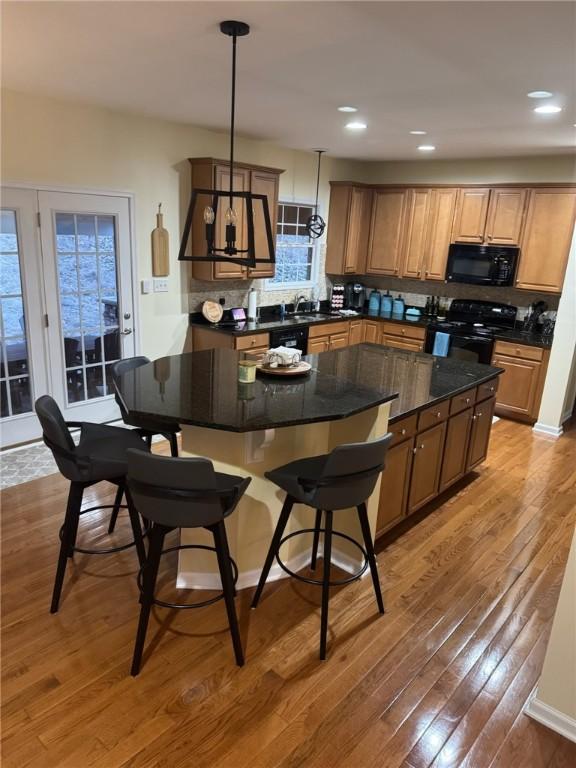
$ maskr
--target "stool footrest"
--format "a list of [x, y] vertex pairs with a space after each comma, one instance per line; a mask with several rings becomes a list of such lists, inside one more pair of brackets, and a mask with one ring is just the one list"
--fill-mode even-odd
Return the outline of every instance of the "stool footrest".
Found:
[[[154, 597], [152, 603], [163, 607], [177, 609], [189, 609], [205, 607], [224, 599], [224, 593], [221, 592], [213, 598], [195, 603], [181, 604], [164, 601]], [[193, 545], [179, 545], [163, 549], [160, 556], [175, 551], [187, 549], [198, 549], [216, 552], [216, 547], [205, 545]], [[143, 594], [143, 586], [142, 582], [143, 574], [147, 564], [145, 563], [138, 572], [137, 577], [137, 585], [141, 594]], [[238, 570], [237, 565], [233, 558], [229, 557], [233, 571], [233, 581], [235, 586], [238, 580]]]
[[[324, 584], [324, 580], [305, 577], [293, 571], [287, 567], [280, 557], [279, 551], [283, 544], [290, 539], [300, 535], [317, 531], [321, 533], [325, 533], [325, 528], [314, 529], [310, 528], [306, 528], [291, 533], [281, 539], [275, 557], [279, 565], [287, 574], [300, 581], [319, 586]], [[346, 534], [332, 530], [332, 536], [338, 537], [346, 540], [352, 543], [362, 554], [364, 561], [360, 569], [354, 574], [346, 578], [327, 582], [329, 586], [340, 586], [348, 584], [357, 580], [364, 574], [368, 567], [368, 554], [364, 547], [351, 537]]]
[[[99, 555], [110, 554], [126, 550], [135, 546], [136, 542], [133, 540], [125, 544], [114, 547], [104, 548], [90, 549], [75, 546], [71, 548], [73, 552], [92, 555]], [[117, 505], [99, 505], [80, 510], [79, 515], [94, 511], [98, 511], [106, 509], [115, 509]], [[146, 521], [146, 525], [142, 533], [143, 538], [147, 535], [150, 529], [150, 525]], [[61, 542], [63, 538], [64, 524], [59, 531], [59, 538]], [[117, 509], [128, 509], [128, 505], [119, 505]]]

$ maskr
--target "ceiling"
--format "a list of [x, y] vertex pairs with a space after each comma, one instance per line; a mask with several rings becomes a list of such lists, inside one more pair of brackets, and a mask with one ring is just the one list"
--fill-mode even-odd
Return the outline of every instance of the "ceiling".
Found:
[[[436, 145], [435, 159], [559, 153], [574, 148], [576, 113], [576, 3], [560, 2], [118, 2], [3, 2], [2, 84], [6, 87], [180, 121], [217, 130], [228, 130], [231, 41], [218, 31], [218, 22], [229, 17], [244, 20], [252, 26], [251, 36], [239, 40], [237, 127], [240, 134], [299, 149], [328, 148], [330, 155], [365, 160], [422, 159], [416, 147], [423, 139], [408, 133], [415, 128], [429, 132], [423, 141]], [[565, 110], [557, 116], [534, 115], [534, 103], [525, 93], [536, 88], [553, 91]], [[369, 128], [361, 134], [351, 134], [343, 126], [351, 118], [336, 111], [341, 104], [354, 104]]]

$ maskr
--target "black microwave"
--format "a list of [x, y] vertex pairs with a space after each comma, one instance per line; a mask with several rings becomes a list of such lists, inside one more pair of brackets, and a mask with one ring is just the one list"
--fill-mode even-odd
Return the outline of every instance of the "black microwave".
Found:
[[513, 286], [518, 261], [519, 247], [501, 246], [491, 246], [468, 244], [451, 244], [449, 250], [446, 275], [446, 281], [473, 284], [504, 286]]

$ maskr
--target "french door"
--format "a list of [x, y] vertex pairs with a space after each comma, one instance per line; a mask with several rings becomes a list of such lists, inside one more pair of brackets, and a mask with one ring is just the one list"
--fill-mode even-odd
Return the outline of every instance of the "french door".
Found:
[[135, 354], [134, 341], [131, 244], [130, 239], [130, 200], [124, 197], [3, 188], [2, 193], [2, 216], [0, 232], [1, 372], [0, 383], [2, 398], [1, 445], [6, 446], [39, 437], [42, 432], [33, 410], [34, 400], [43, 393], [50, 393], [59, 404], [67, 420], [110, 421], [119, 417], [111, 385], [110, 365], [115, 361]]

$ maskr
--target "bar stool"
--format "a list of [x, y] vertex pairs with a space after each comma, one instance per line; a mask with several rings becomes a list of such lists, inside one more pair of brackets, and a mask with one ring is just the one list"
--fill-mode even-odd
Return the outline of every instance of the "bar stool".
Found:
[[138, 356], [117, 361], [111, 365], [111, 372], [115, 390], [115, 398], [121, 412], [122, 418], [125, 424], [139, 428], [150, 448], [154, 435], [161, 435], [170, 442], [171, 456], [178, 456], [177, 434], [181, 431], [178, 423], [153, 419], [148, 417], [135, 419], [131, 417], [118, 391], [118, 379], [124, 374], [151, 362], [146, 356]]
[[[366, 506], [366, 502], [374, 490], [378, 478], [384, 467], [385, 457], [392, 435], [388, 434], [373, 442], [339, 445], [329, 454], [297, 460], [266, 473], [266, 477], [287, 493], [252, 603], [252, 609], [257, 606], [274, 558], [286, 573], [301, 581], [322, 587], [321, 627], [320, 634], [320, 660], [326, 659], [329, 592], [331, 586], [343, 585], [359, 579], [369, 566], [376, 598], [380, 613], [385, 613]], [[292, 537], [313, 532], [311, 567], [315, 570], [320, 532], [324, 534], [323, 561], [323, 579], [306, 578], [290, 570], [283, 562], [279, 554], [281, 546]], [[330, 580], [332, 541], [333, 535], [346, 540], [357, 547], [364, 556], [364, 562], [359, 571], [346, 579]], [[363, 537], [363, 546], [350, 536], [333, 530], [333, 511], [356, 506]], [[315, 525], [313, 529], [304, 529], [283, 535], [294, 504], [301, 503], [316, 509]], [[321, 527], [323, 510], [325, 515], [325, 528]]]
[[[145, 561], [145, 549], [143, 541], [143, 534], [138, 515], [127, 496], [128, 505], [121, 505], [127, 469], [127, 449], [134, 449], [142, 453], [148, 452], [149, 448], [136, 431], [86, 422], [66, 422], [57, 404], [52, 397], [45, 395], [36, 400], [35, 409], [43, 430], [43, 440], [51, 450], [61, 474], [71, 482], [64, 522], [59, 534], [61, 543], [50, 612], [57, 613], [68, 558], [72, 557], [74, 552], [89, 554], [107, 554], [123, 551], [135, 545], [140, 563]], [[101, 509], [113, 509], [113, 515], [117, 515], [120, 508], [128, 508], [134, 539], [127, 544], [109, 548], [89, 549], [75, 547], [80, 515]], [[102, 481], [107, 481], [119, 487], [114, 505], [100, 505], [81, 510], [84, 489]], [[78, 447], [74, 443], [68, 427], [79, 427], [81, 431]]]
[[[252, 479], [215, 472], [212, 462], [203, 458], [171, 458], [129, 450], [127, 483], [135, 505], [140, 514], [151, 522], [148, 556], [139, 573], [138, 580], [141, 608], [131, 670], [133, 677], [139, 674], [149, 618], [152, 605], [181, 609], [200, 608], [224, 599], [226, 608], [237, 666], [245, 664], [234, 604], [235, 589], [238, 573], [236, 564], [230, 557], [224, 520], [233, 512]], [[217, 556], [223, 592], [213, 598], [196, 603], [182, 604], [170, 603], [156, 598], [154, 593], [161, 555], [184, 549], [198, 549], [214, 551]], [[177, 528], [205, 528], [214, 535], [214, 547], [202, 545], [181, 545], [163, 549], [165, 535]]]

